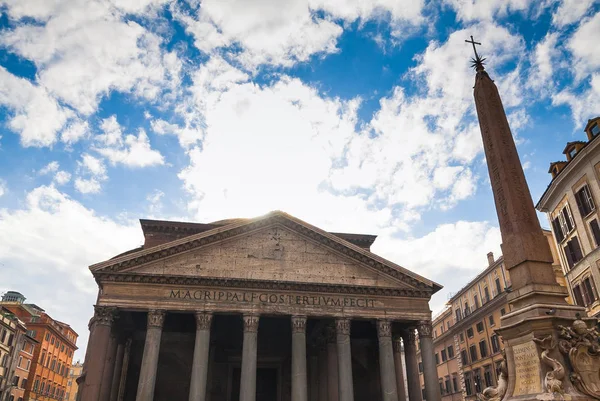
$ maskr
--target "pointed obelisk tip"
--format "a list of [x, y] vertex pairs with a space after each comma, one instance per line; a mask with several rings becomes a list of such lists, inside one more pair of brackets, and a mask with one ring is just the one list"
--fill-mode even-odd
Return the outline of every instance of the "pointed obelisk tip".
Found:
[[473, 35], [472, 37], [471, 35], [470, 40], [465, 40], [465, 42], [470, 43], [472, 44], [475, 56], [475, 57], [471, 59], [471, 67], [473, 67], [476, 71], [477, 72], [481, 72], [485, 70], [484, 65], [485, 58], [480, 57], [476, 50], [475, 44], [476, 45], [481, 45], [481, 43], [474, 41]]

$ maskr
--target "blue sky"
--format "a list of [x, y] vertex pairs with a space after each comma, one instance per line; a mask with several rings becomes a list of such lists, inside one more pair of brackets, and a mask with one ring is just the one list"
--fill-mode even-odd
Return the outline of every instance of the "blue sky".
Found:
[[479, 50], [488, 60], [488, 70], [500, 90], [535, 201], [549, 183], [548, 164], [560, 158], [566, 141], [585, 139], [582, 129], [588, 119], [600, 114], [600, 57], [596, 42], [600, 34], [600, 5], [594, 0], [440, 0], [206, 0], [0, 0], [0, 290], [19, 290], [54, 316], [73, 325], [81, 336], [80, 345], [84, 349], [97, 288], [86, 266], [143, 243], [138, 218], [153, 218], [208, 222], [223, 218], [256, 216], [278, 208], [327, 230], [379, 234], [372, 251], [446, 286], [432, 301], [432, 310], [439, 311], [448, 297], [485, 266], [488, 250], [499, 254], [500, 238], [472, 99], [473, 73], [468, 66], [473, 49], [463, 41], [472, 35], [483, 44]]

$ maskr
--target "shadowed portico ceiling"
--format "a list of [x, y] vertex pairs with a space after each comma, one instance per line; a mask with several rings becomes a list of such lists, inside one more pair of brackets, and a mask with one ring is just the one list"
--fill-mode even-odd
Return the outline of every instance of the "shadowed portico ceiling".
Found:
[[[182, 230], [207, 230], [145, 249], [135, 249], [103, 262], [92, 265], [90, 269], [99, 284], [103, 281], [138, 282], [173, 284], [221, 285], [229, 287], [250, 288], [273, 288], [295, 290], [301, 290], [307, 285], [318, 291], [374, 294], [396, 296], [429, 297], [442, 288], [442, 286], [379, 256], [357, 245], [357, 241], [365, 241], [368, 247], [375, 237], [360, 235], [329, 233], [281, 211], [275, 211], [260, 217], [252, 219], [232, 219], [203, 225], [191, 223], [172, 223]], [[323, 282], [319, 283], [305, 283], [281, 280], [253, 280], [248, 278], [195, 276], [171, 274], [165, 275], [153, 274], [137, 271], [159, 261], [199, 249], [230, 241], [276, 226], [286, 229], [314, 243], [318, 244], [328, 251], [380, 275], [390, 282], [389, 286], [352, 285]], [[142, 220], [142, 224], [162, 224], [167, 226], [168, 222]], [[346, 241], [344, 237], [354, 242]]]

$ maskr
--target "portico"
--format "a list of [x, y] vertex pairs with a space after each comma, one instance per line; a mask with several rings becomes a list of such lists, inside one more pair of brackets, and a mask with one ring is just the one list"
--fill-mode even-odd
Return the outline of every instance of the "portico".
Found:
[[[80, 400], [122, 401], [178, 400], [201, 401], [343, 401], [364, 400], [405, 401], [406, 397], [398, 391], [402, 376], [402, 359], [398, 357], [400, 338], [404, 339], [409, 400], [421, 401], [415, 346], [416, 331], [423, 350], [432, 349], [430, 297], [440, 286], [370, 252], [369, 248], [375, 237], [352, 234], [328, 233], [282, 212], [274, 212], [256, 219], [239, 219], [206, 224], [142, 221], [146, 242], [144, 247], [90, 267], [101, 289], [94, 316], [90, 322], [90, 339]], [[433, 353], [423, 360], [427, 401], [439, 401], [439, 390]]]

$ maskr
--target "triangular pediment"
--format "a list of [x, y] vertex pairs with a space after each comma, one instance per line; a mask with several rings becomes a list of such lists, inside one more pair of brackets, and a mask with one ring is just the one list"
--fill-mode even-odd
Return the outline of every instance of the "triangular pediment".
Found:
[[173, 277], [208, 278], [219, 280], [234, 280], [303, 284], [329, 285], [402, 290], [433, 294], [440, 286], [353, 244], [281, 212], [274, 212], [261, 218], [243, 221], [119, 257], [90, 267], [96, 278], [109, 274]]

